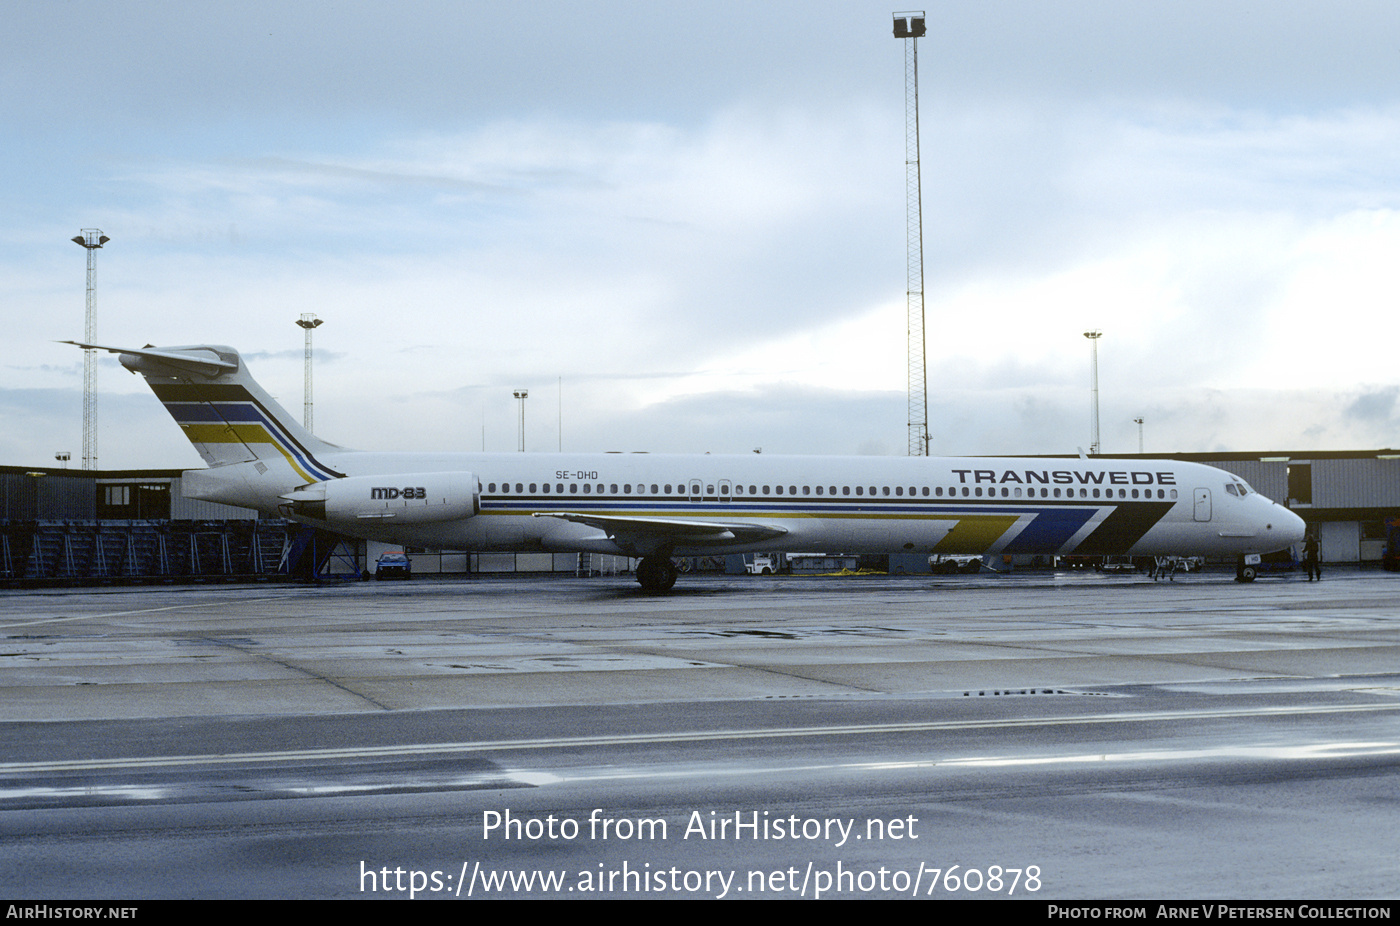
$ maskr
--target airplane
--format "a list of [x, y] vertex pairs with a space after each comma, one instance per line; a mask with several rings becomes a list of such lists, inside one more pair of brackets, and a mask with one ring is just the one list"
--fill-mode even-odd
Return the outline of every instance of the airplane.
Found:
[[1302, 542], [1305, 522], [1231, 473], [1193, 462], [1131, 459], [863, 457], [618, 453], [412, 453], [351, 450], [321, 440], [306, 430], [256, 383], [236, 349], [214, 345], [120, 348], [67, 341], [79, 347], [113, 352], [129, 371], [141, 374], [208, 465], [182, 474], [185, 496], [239, 506], [355, 537], [402, 545], [484, 552], [593, 552], [640, 558], [635, 578], [646, 592], [666, 592], [678, 578], [672, 556], [824, 550], [850, 553], [1236, 556], [1238, 580], [1252, 581], [1260, 556]]

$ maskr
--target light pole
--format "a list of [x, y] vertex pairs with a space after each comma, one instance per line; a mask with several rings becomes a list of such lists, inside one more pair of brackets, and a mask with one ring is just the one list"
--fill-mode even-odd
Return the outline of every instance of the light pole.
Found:
[[[82, 468], [86, 470], [95, 469], [97, 464], [97, 418], [95, 380], [96, 362], [96, 349], [86, 348], [84, 352], [84, 386]], [[85, 344], [96, 343], [96, 308], [95, 297], [96, 275], [95, 252], [111, 239], [98, 229], [82, 229], [80, 235], [74, 236], [71, 240], [87, 250], [86, 302], [85, 321]]]
[[514, 390], [513, 394], [515, 398], [519, 400], [519, 413], [520, 417], [519, 432], [519, 452], [525, 452], [525, 401], [528, 396], [528, 390], [523, 388]]
[[930, 442], [927, 407], [926, 349], [924, 301], [917, 60], [917, 39], [926, 34], [926, 20], [923, 10], [893, 13], [893, 35], [905, 42], [906, 193], [906, 319], [908, 352], [907, 363], [907, 453], [911, 456], [928, 456]]
[[1091, 395], [1092, 423], [1090, 454], [1100, 454], [1100, 449], [1099, 388], [1098, 383], [1098, 372], [1097, 343], [1102, 333], [1096, 329], [1084, 332], [1084, 336], [1091, 341]]
[[1139, 434], [1139, 454], [1143, 456], [1144, 452], [1143, 429], [1144, 419], [1143, 417], [1137, 417], [1133, 419], [1138, 426]]
[[313, 378], [312, 374], [313, 358], [312, 331], [324, 322], [317, 318], [314, 313], [303, 313], [296, 324], [305, 330], [304, 358], [304, 426], [309, 433], [313, 431]]

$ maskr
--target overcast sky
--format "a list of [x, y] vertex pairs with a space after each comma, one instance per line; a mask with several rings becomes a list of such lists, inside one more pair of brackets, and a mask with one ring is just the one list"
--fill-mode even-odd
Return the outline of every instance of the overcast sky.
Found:
[[[904, 454], [906, 437], [904, 65], [888, 2], [564, 2], [548, 5], [454, 2], [72, 2], [8, 4], [0, 45], [0, 291], [6, 328], [0, 374], [0, 464], [51, 465], [55, 450], [81, 455], [82, 352], [54, 341], [82, 338], [85, 259], [70, 237], [93, 226], [113, 239], [98, 255], [98, 341], [118, 345], [227, 344], [240, 350], [263, 385], [301, 418], [303, 312], [316, 312], [316, 431], [330, 441], [366, 449], [510, 451], [517, 447], [516, 387], [528, 387], [527, 449], [555, 450], [574, 451]], [[1071, 452], [1090, 443], [1089, 328], [1099, 328], [1103, 451], [1136, 452], [1142, 416], [1147, 452], [1393, 448], [1400, 419], [1400, 3], [973, 0], [939, 3], [919, 44], [930, 425], [935, 455]], [[98, 372], [101, 468], [201, 466], [199, 459], [144, 385], [105, 355]]]

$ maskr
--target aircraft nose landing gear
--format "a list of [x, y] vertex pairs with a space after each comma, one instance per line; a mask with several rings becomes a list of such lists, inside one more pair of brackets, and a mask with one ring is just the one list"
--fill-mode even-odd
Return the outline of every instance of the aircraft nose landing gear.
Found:
[[636, 569], [636, 578], [644, 590], [650, 592], [665, 592], [672, 588], [678, 575], [678, 570], [667, 556], [654, 555], [643, 557]]
[[[1235, 581], [1245, 583], [1254, 581], [1258, 573], [1258, 568], [1256, 564], [1246, 562], [1246, 557], [1241, 556], [1238, 561]], [[1258, 557], [1254, 557], [1257, 563]]]

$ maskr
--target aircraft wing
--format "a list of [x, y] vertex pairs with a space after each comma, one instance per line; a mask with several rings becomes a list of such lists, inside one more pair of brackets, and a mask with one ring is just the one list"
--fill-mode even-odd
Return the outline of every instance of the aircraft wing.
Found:
[[[662, 540], [680, 547], [686, 544], [745, 544], [766, 540], [786, 534], [786, 528], [749, 522], [712, 522], [683, 519], [592, 514], [571, 512], [534, 512], [534, 517], [551, 517], [587, 525], [601, 530], [621, 546], [648, 546]], [[649, 542], [645, 544], [633, 543], [634, 539]]]

